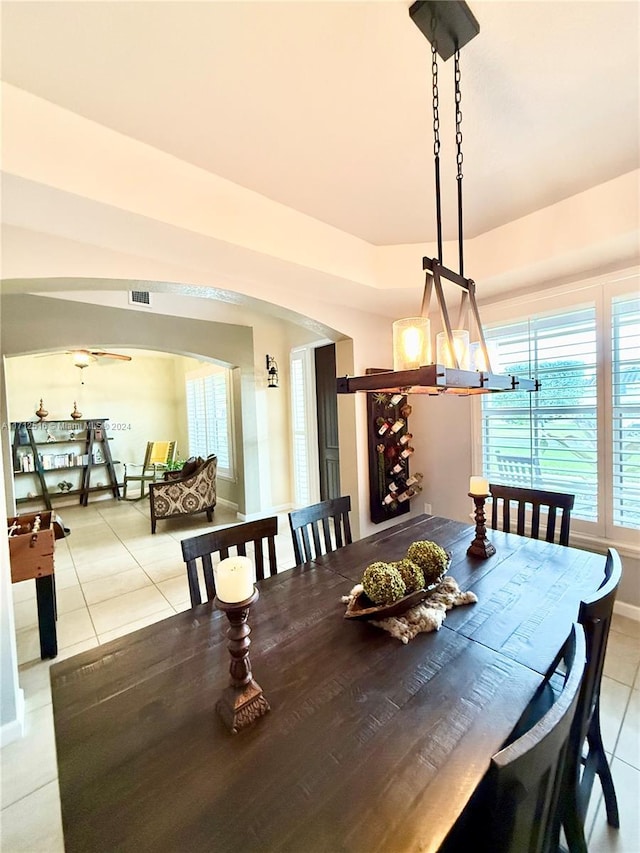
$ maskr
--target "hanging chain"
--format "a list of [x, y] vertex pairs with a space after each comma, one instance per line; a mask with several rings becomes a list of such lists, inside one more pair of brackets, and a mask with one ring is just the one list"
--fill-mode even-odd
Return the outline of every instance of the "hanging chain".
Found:
[[432, 14], [431, 21], [432, 84], [433, 131], [434, 139], [433, 147], [434, 155], [435, 179], [436, 218], [437, 238], [437, 259], [442, 262], [442, 224], [439, 157], [440, 151], [440, 132], [438, 77], [437, 48], [436, 30], [437, 26], [437, 17]]
[[455, 113], [456, 141], [457, 151], [456, 155], [457, 169], [457, 180], [461, 181], [463, 177], [462, 168], [463, 159], [462, 146], [462, 136], [461, 123], [462, 119], [460, 82], [461, 78], [459, 59], [460, 57], [459, 49], [455, 53], [454, 65], [455, 77]]
[[[439, 131], [440, 127], [439, 112], [438, 72], [437, 57], [437, 47], [434, 39], [431, 46], [432, 60], [432, 95], [433, 117], [434, 151], [434, 156], [438, 156], [440, 152], [440, 140]], [[432, 18], [432, 25], [435, 29], [435, 18]]]
[[458, 184], [458, 232], [459, 254], [459, 271], [461, 276], [464, 276], [463, 230], [462, 182], [463, 178], [462, 164], [463, 164], [461, 123], [462, 119], [460, 81], [461, 77], [459, 60], [461, 55], [457, 49], [454, 56], [455, 109], [456, 143], [456, 156], [457, 172], [456, 177]]

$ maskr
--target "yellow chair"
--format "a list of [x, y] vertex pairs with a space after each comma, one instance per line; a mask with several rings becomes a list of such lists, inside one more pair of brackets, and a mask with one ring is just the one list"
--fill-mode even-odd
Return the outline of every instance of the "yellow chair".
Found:
[[[134, 463], [124, 463], [124, 483], [123, 498], [127, 500], [141, 500], [145, 495], [145, 482], [154, 482], [158, 479], [158, 475], [166, 470], [168, 463], [174, 462], [176, 451], [176, 441], [156, 441], [147, 443], [144, 461], [142, 465]], [[133, 498], [127, 498], [127, 491], [129, 482], [140, 482], [140, 496]], [[129, 469], [141, 469], [140, 473], [134, 473]]]

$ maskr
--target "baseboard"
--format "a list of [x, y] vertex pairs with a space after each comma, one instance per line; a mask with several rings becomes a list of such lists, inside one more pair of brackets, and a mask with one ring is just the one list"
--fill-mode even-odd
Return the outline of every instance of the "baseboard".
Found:
[[640, 621], [640, 607], [623, 602], [615, 602], [614, 607], [614, 613], [636, 621]]
[[238, 518], [242, 521], [252, 521], [261, 519], [269, 516], [287, 513], [292, 509], [292, 505], [289, 503], [271, 507], [267, 510], [263, 510], [256, 513], [252, 513], [246, 514], [238, 513]]
[[16, 719], [0, 727], [0, 747], [3, 747], [14, 741], [18, 740], [24, 736], [25, 722], [25, 712], [24, 693], [23, 689], [19, 688], [16, 695]]
[[223, 498], [217, 497], [216, 504], [237, 512], [238, 508], [238, 504]]

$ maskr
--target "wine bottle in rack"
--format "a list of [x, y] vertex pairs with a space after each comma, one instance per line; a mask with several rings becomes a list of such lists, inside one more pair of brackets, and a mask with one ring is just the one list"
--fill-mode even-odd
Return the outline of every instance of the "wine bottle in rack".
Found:
[[403, 492], [397, 496], [398, 503], [402, 503], [414, 497], [422, 491], [422, 487], [415, 485]]
[[410, 433], [404, 433], [399, 439], [399, 443], [400, 445], [404, 445], [408, 443], [413, 437], [414, 436]]
[[398, 418], [391, 427], [391, 432], [395, 434], [396, 433], [405, 425], [405, 421], [401, 418]]
[[421, 483], [423, 479], [423, 475], [421, 473], [417, 473], [411, 476], [406, 480], [405, 485], [407, 487], [413, 486]]
[[390, 424], [383, 418], [378, 418], [376, 421], [376, 425], [378, 428], [378, 435], [382, 436], [390, 429]]
[[413, 447], [409, 446], [407, 446], [402, 450], [400, 454], [399, 454], [402, 459], [406, 459], [415, 452]]

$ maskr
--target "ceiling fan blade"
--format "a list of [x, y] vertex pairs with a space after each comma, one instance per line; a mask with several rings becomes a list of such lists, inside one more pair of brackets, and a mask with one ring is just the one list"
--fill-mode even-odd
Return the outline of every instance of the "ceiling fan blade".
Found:
[[[127, 355], [103, 351], [83, 349], [75, 349], [73, 350], [67, 350], [64, 354], [73, 356], [76, 355], [83, 355], [94, 361], [100, 358], [108, 358], [126, 361], [131, 361], [132, 357]], [[51, 353], [41, 353], [34, 356], [36, 358], [45, 358], [61, 354], [61, 352], [53, 352]]]
[[102, 351], [91, 351], [90, 354], [96, 357], [102, 357], [116, 359], [126, 361], [131, 361], [133, 357], [126, 355]]

